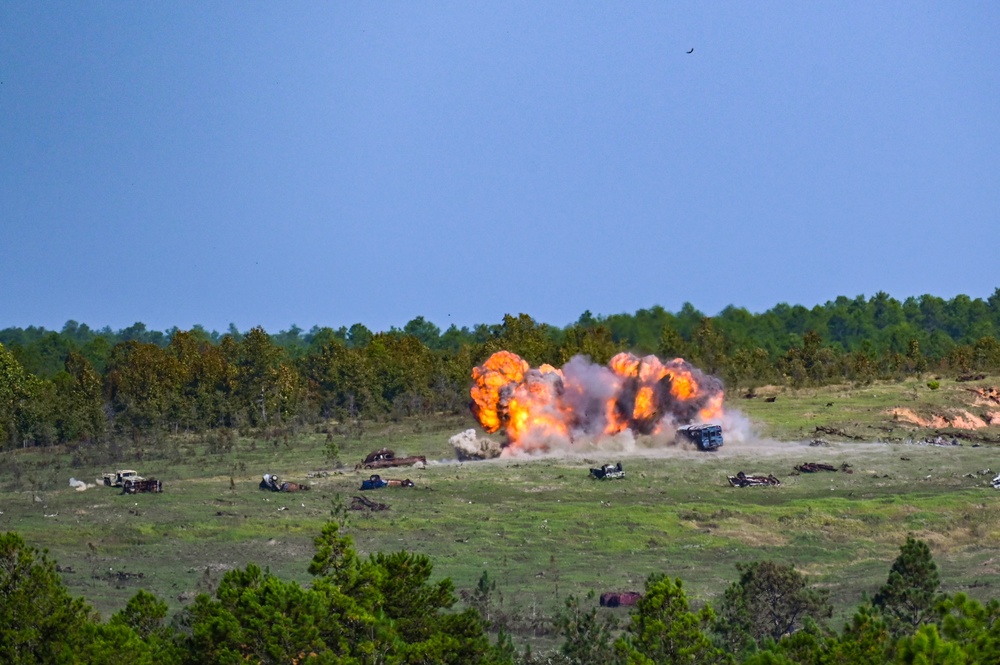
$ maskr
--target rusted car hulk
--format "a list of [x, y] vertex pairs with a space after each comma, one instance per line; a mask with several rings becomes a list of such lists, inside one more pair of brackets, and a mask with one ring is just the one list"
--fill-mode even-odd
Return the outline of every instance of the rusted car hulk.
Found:
[[426, 457], [422, 456], [413, 456], [398, 458], [393, 451], [387, 448], [382, 448], [371, 453], [359, 464], [354, 468], [359, 469], [379, 469], [405, 466], [426, 465]]

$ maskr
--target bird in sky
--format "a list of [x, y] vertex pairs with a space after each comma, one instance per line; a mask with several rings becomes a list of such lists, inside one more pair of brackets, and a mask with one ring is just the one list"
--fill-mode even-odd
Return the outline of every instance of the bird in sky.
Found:
[[688, 54], [692, 54], [694, 50], [693, 46], [692, 48], [687, 51], [686, 53]]

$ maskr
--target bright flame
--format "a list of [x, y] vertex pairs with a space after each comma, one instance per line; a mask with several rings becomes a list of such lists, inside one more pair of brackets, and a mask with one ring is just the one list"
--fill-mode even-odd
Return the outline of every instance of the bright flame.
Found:
[[562, 387], [562, 376], [554, 369], [550, 372], [532, 370], [527, 373], [524, 383], [516, 387], [508, 403], [508, 418], [506, 430], [509, 441], [540, 440], [542, 448], [551, 439], [569, 440], [569, 430], [563, 413], [559, 407], [559, 400]]
[[498, 411], [501, 389], [512, 383], [520, 383], [529, 368], [529, 364], [515, 354], [507, 351], [499, 351], [491, 356], [484, 364], [473, 369], [472, 376], [474, 383], [471, 392], [473, 402], [471, 408], [485, 431], [489, 433], [495, 432], [501, 427], [501, 417]]
[[638, 375], [639, 366], [640, 360], [632, 354], [625, 352], [613, 356], [609, 362], [609, 367], [618, 375], [624, 377], [634, 377]]
[[635, 405], [632, 416], [634, 420], [642, 420], [647, 419], [655, 415], [654, 396], [653, 388], [650, 386], [642, 386], [636, 395], [635, 400]]
[[519, 450], [546, 450], [555, 442], [571, 443], [578, 439], [599, 440], [629, 430], [639, 434], [657, 434], [666, 426], [722, 420], [724, 395], [719, 379], [706, 375], [679, 357], [665, 363], [655, 356], [637, 357], [629, 353], [621, 353], [612, 358], [607, 367], [598, 366], [581, 357], [574, 358], [560, 370], [548, 364], [532, 370], [518, 355], [501, 350], [473, 370], [472, 409], [484, 430], [491, 433], [504, 429], [508, 448]]

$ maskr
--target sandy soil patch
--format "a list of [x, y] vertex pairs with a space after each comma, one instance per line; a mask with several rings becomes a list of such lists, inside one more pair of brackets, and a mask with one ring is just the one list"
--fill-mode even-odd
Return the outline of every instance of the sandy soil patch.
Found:
[[926, 428], [933, 428], [937, 429], [949, 427], [960, 429], [977, 429], [984, 428], [992, 424], [992, 419], [989, 423], [982, 418], [966, 410], [961, 411], [951, 414], [935, 414], [925, 417], [919, 415], [909, 408], [898, 407], [886, 411], [897, 421], [910, 423]]

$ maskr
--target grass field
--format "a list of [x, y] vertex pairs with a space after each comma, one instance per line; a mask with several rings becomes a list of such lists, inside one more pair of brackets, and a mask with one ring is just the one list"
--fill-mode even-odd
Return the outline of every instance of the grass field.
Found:
[[[567, 595], [642, 588], [648, 574], [659, 571], [681, 578], [695, 601], [713, 601], [736, 576], [735, 563], [770, 558], [792, 563], [831, 593], [838, 624], [881, 584], [907, 533], [929, 541], [947, 592], [964, 591], [977, 598], [1000, 597], [1000, 494], [987, 482], [1000, 470], [998, 426], [973, 431], [943, 430], [963, 437], [959, 446], [919, 445], [938, 431], [900, 422], [886, 411], [903, 407], [923, 417], [969, 410], [981, 416], [992, 407], [976, 403], [969, 385], [942, 380], [940, 390], [930, 391], [923, 382], [800, 390], [762, 389], [756, 399], [731, 399], [727, 407], [741, 411], [753, 427], [743, 442], [731, 437], [718, 453], [702, 453], [673, 448], [457, 463], [447, 438], [472, 426], [471, 415], [370, 425], [361, 437], [332, 433], [345, 468], [336, 468], [324, 457], [328, 434], [320, 427], [282, 438], [237, 438], [224, 454], [213, 437], [168, 439], [158, 454], [148, 445], [141, 461], [129, 456], [105, 467], [72, 457], [71, 451], [17, 450], [0, 456], [0, 530], [14, 530], [58, 560], [67, 586], [106, 615], [122, 607], [137, 588], [147, 588], [178, 609], [200, 591], [211, 591], [224, 571], [255, 561], [282, 577], [306, 582], [313, 540], [336, 502], [348, 503], [370, 471], [353, 471], [353, 464], [378, 447], [429, 457], [427, 468], [383, 470], [382, 476], [412, 478], [415, 489], [388, 488], [365, 494], [392, 507], [383, 513], [350, 512], [346, 526], [361, 553], [408, 549], [432, 556], [436, 575], [451, 578], [459, 589], [473, 587], [484, 569], [497, 581], [506, 607], [529, 624], [557, 611]], [[163, 494], [126, 496], [102, 485], [80, 492], [69, 487], [70, 476], [91, 483], [114, 466], [131, 467], [164, 481]], [[264, 471], [314, 486], [308, 493], [264, 493], [256, 487]], [[781, 487], [736, 489], [725, 478], [739, 471], [777, 475]], [[628, 478], [614, 481], [590, 480], [588, 467], [621, 460]], [[807, 461], [850, 465], [854, 473], [795, 474], [792, 466]], [[818, 436], [829, 445], [809, 445]], [[841, 434], [817, 433], [818, 426]]]

